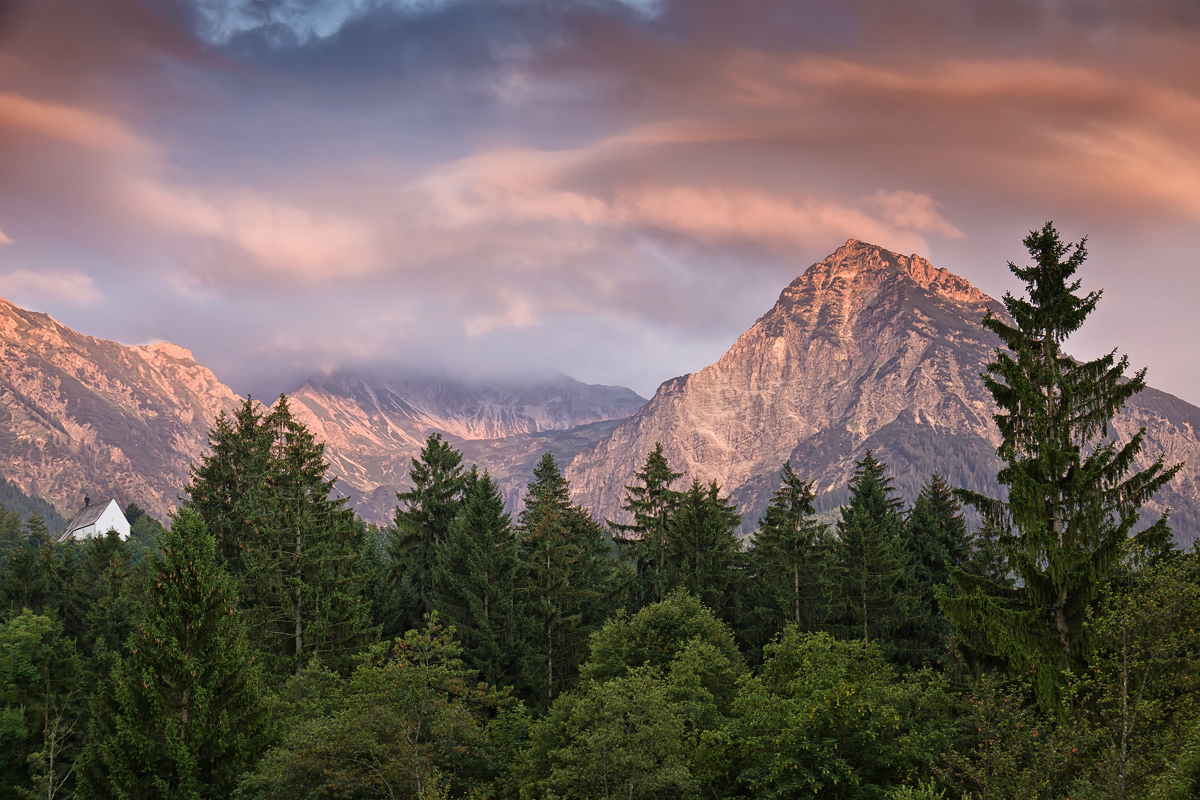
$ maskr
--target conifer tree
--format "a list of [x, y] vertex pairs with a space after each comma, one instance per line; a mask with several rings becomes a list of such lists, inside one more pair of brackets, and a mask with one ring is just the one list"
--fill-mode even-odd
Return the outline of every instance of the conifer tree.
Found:
[[663, 600], [669, 592], [667, 579], [668, 563], [668, 522], [679, 504], [681, 493], [671, 489], [671, 484], [683, 474], [671, 470], [660, 443], [656, 443], [654, 448], [649, 454], [643, 469], [634, 476], [640, 483], [626, 486], [626, 497], [622, 507], [633, 516], [633, 524], [608, 523], [616, 533], [615, 537], [624, 557], [634, 565], [633, 597], [634, 605], [639, 607]]
[[25, 537], [31, 541], [39, 544], [50, 540], [51, 535], [43, 517], [38, 512], [33, 512], [25, 521], [23, 526]]
[[952, 490], [938, 473], [934, 473], [917, 498], [907, 520], [904, 542], [911, 563], [910, 586], [921, 609], [908, 631], [917, 646], [931, 656], [950, 631], [950, 627], [941, 610], [937, 595], [949, 586], [950, 570], [962, 567], [969, 555], [969, 539], [959, 503]]
[[0, 504], [0, 568], [5, 567], [12, 555], [19, 550], [24, 541], [20, 516], [14, 511], [8, 511], [3, 504]]
[[788, 461], [782, 468], [779, 486], [765, 512], [749, 552], [752, 603], [758, 624], [768, 632], [764, 640], [790, 622], [799, 624], [803, 630], [815, 630], [825, 622], [829, 612], [828, 588], [831, 548], [826, 525], [815, 518], [813, 482], [801, 480]]
[[668, 520], [668, 558], [666, 583], [669, 590], [682, 588], [699, 598], [706, 606], [726, 617], [731, 597], [730, 586], [734, 578], [741, 543], [735, 533], [740, 523], [740, 516], [727, 498], [721, 496], [719, 487], [715, 480], [705, 487], [694, 478], [691, 487], [680, 497], [678, 505]]
[[[402, 587], [403, 603], [406, 607], [404, 619], [398, 621], [403, 630], [417, 627], [426, 614], [434, 609], [433, 588], [438, 551], [462, 505], [466, 482], [461, 453], [435, 433], [429, 436], [419, 456], [412, 459], [409, 477], [413, 485], [411, 489], [396, 494], [398, 501], [388, 547], [396, 572], [396, 584]], [[385, 630], [385, 635], [402, 632]]]
[[259, 404], [248, 396], [231, 418], [223, 411], [219, 413], [209, 434], [209, 454], [191, 468], [191, 480], [187, 488], [189, 506], [199, 514], [218, 543], [218, 552], [227, 570], [236, 577], [244, 573], [243, 555], [250, 532], [247, 521], [266, 500], [266, 482], [271, 469], [271, 436]]
[[896, 497], [884, 465], [868, 450], [863, 459], [858, 462], [849, 486], [851, 494], [848, 504], [842, 508], [837, 528], [838, 539], [835, 548], [835, 602], [839, 605], [833, 629], [846, 638], [858, 638], [864, 641], [885, 640], [888, 648], [904, 650], [903, 644], [891, 639], [918, 609], [909, 588], [911, 566], [901, 540], [904, 528], [901, 499]]
[[188, 506], [214, 529], [223, 563], [237, 582], [254, 644], [264, 653], [268, 672], [277, 677], [293, 672], [315, 655], [337, 668], [347, 669], [350, 654], [371, 635], [359, 587], [351, 580], [361, 553], [361, 526], [355, 524], [353, 512], [345, 507], [346, 499], [332, 496], [335, 480], [328, 478], [323, 444], [317, 443], [307, 428], [293, 417], [284, 395], [265, 416], [247, 400], [232, 423], [220, 416], [211, 437], [214, 453], [194, 469]]
[[292, 657], [289, 671], [294, 671], [315, 655], [324, 658], [333, 666], [347, 668], [349, 656], [366, 640], [366, 607], [361, 603], [361, 591], [350, 583], [360, 552], [357, 539], [362, 534], [344, 497], [333, 497], [334, 480], [325, 477], [329, 466], [324, 457], [324, 445], [316, 442], [309, 431], [292, 416], [283, 394], [264, 422], [272, 441], [272, 459], [266, 489], [269, 500], [250, 520], [258, 542], [248, 555], [246, 588], [256, 595], [258, 630], [274, 637]]
[[226, 798], [232, 793], [239, 775], [252, 764], [265, 745], [266, 711], [259, 689], [259, 674], [252, 661], [239, 614], [234, 583], [217, 562], [215, 541], [198, 515], [183, 508], [163, 537], [162, 553], [149, 556], [145, 616], [131, 638], [128, 655], [118, 658], [111, 678], [103, 686], [95, 706], [82, 777], [81, 795], [90, 798], [120, 798], [124, 800]]
[[511, 683], [515, 678], [514, 650], [515, 630], [514, 592], [518, 565], [518, 542], [499, 490], [487, 470], [480, 475], [474, 467], [467, 477], [467, 486], [462, 507], [439, 547], [435, 572], [434, 603], [440, 619], [452, 627], [465, 652], [467, 665], [478, 671], [485, 681], [492, 684]]
[[[1133, 463], [1143, 444], [1144, 428], [1122, 447], [1109, 437], [1110, 423], [1129, 398], [1145, 387], [1145, 369], [1124, 380], [1129, 358], [1111, 353], [1079, 363], [1062, 352], [1063, 342], [1083, 325], [1102, 295], [1098, 290], [1080, 296], [1081, 281], [1073, 277], [1086, 258], [1085, 242], [1063, 243], [1051, 222], [1023, 239], [1035, 264], [1021, 268], [1010, 262], [1009, 270], [1026, 285], [1027, 298], [1005, 294], [1004, 305], [1014, 324], [989, 310], [983, 324], [1003, 341], [983, 378], [999, 409], [995, 418], [1002, 439], [997, 453], [1005, 463], [997, 479], [1009, 491], [1006, 502], [967, 491], [960, 494], [1000, 531], [1000, 542], [1021, 585], [1009, 590], [957, 572], [960, 594], [947, 605], [947, 613], [957, 625], [982, 637], [1018, 670], [1034, 670], [1039, 699], [1048, 706], [1057, 704], [1061, 671], [1083, 666], [1086, 650], [1084, 620], [1102, 585], [1125, 551], [1142, 506], [1180, 467], [1165, 468], [1162, 457], [1145, 470], [1133, 471]], [[1170, 536], [1165, 516], [1132, 536], [1138, 545], [1159, 549]]]
[[605, 600], [610, 591], [607, 580], [611, 569], [610, 546], [601, 527], [586, 511], [570, 503], [568, 484], [550, 452], [545, 453], [534, 471], [534, 479], [527, 488], [525, 507], [519, 518], [521, 568], [517, 589], [525, 663], [522, 670], [523, 694], [533, 706], [547, 705], [570, 684], [586, 651], [588, 636], [605, 617]]

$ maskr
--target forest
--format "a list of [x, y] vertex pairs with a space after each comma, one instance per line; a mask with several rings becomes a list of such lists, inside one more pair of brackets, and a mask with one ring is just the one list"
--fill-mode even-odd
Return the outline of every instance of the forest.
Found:
[[[772, 502], [746, 541], [735, 535], [743, 520], [719, 487], [675, 472], [658, 445], [625, 487], [626, 523], [598, 520], [570, 500], [570, 488], [550, 453], [543, 455], [514, 520], [492, 479], [434, 433], [412, 463], [390, 527], [367, 525], [336, 495], [320, 443], [291, 415], [286, 396], [268, 410], [250, 399], [211, 428], [210, 453], [194, 466], [184, 501], [166, 528], [131, 505], [132, 534], [56, 544], [41, 516], [0, 510], [0, 795], [30, 798], [782, 798], [1192, 798], [1200, 794], [1200, 554], [1171, 549], [1169, 519], [1141, 519], [1140, 506], [1180, 469], [1162, 460], [1137, 471], [1140, 436], [1121, 446], [1108, 438], [1110, 420], [1145, 381], [1115, 354], [1074, 362], [1059, 347], [1096, 306], [1100, 293], [1078, 294], [1084, 243], [1064, 244], [1050, 223], [1024, 240], [1035, 266], [1010, 268], [1028, 292], [1004, 298], [1012, 324], [991, 313], [984, 323], [1004, 341], [983, 378], [997, 403], [1003, 499], [953, 488], [934, 473], [910, 509], [897, 498], [886, 463], [870, 451], [857, 462], [847, 501], [831, 523], [813, 512], [814, 489], [800, 464], [782, 464]], [[963, 520], [965, 505], [984, 521], [972, 532]]]

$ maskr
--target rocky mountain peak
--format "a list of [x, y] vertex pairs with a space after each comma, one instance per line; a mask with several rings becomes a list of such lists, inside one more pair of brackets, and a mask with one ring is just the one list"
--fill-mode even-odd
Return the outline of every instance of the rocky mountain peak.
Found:
[[902, 255], [879, 246], [854, 239], [850, 239], [833, 253], [810, 267], [784, 290], [779, 300], [794, 302], [803, 297], [819, 302], [835, 297], [850, 295], [867, 295], [886, 283], [907, 279], [920, 288], [957, 303], [984, 304], [994, 301], [967, 281], [945, 269], [936, 267], [920, 255]]
[[[565, 471], [578, 502], [607, 518], [626, 521], [621, 506], [624, 489], [656, 444], [661, 443], [672, 467], [706, 483], [715, 479], [743, 511], [747, 529], [752, 529], [777, 484], [782, 463], [789, 460], [798, 473], [814, 480], [825, 509], [841, 502], [856, 461], [870, 448], [889, 466], [902, 496], [910, 503], [934, 470], [955, 485], [995, 495], [998, 435], [993, 421], [994, 405], [979, 376], [1001, 341], [980, 323], [987, 308], [1002, 310], [1001, 305], [960, 277], [916, 255], [904, 256], [853, 238], [786, 286], [775, 306], [746, 331], [719, 360], [696, 373], [664, 383], [648, 405], [615, 428], [609, 438], [580, 453]], [[1176, 480], [1150, 508], [1171, 504], [1180, 541], [1190, 541], [1200, 529], [1200, 498], [1190, 465], [1200, 462], [1200, 411], [1182, 403], [1168, 414], [1160, 394], [1146, 391], [1114, 425], [1120, 437], [1147, 426], [1146, 456], [1166, 452], [1168, 461], [1188, 461], [1189, 474]]]

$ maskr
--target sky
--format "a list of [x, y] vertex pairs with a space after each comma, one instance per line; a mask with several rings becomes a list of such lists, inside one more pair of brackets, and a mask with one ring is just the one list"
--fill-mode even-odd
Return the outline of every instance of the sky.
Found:
[[1020, 239], [1049, 219], [1072, 241], [1088, 236], [1083, 288], [1105, 291], [1099, 307], [1068, 347], [1086, 358], [1116, 348], [1157, 387], [1200, 405], [1200, 312], [1200, 6], [1193, 0], [908, 0], [102, 0], [0, 0], [0, 295], [88, 334], [133, 345], [165, 340], [184, 346], [237, 392], [268, 398], [328, 372], [447, 371], [458, 375], [561, 372], [588, 382], [627, 385], [647, 397], [665, 379], [704, 368], [771, 307], [783, 287], [850, 237], [926, 257], [995, 296], [1020, 289], [1005, 262], [1028, 263]]

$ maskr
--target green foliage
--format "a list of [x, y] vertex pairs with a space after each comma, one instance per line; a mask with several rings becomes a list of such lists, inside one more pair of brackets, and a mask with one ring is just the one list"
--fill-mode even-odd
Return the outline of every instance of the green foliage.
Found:
[[0, 567], [6, 568], [9, 560], [14, 553], [19, 550], [25, 539], [22, 528], [20, 516], [16, 512], [8, 510], [0, 503]]
[[[602, 682], [628, 675], [630, 671], [643, 666], [656, 668], [664, 675], [671, 675], [676, 667], [685, 664], [680, 660], [689, 650], [693, 656], [702, 653], [708, 661], [697, 678], [703, 691], [724, 710], [728, 709], [736, 691], [736, 682], [746, 671], [743, 659], [738, 650], [732, 630], [695, 597], [682, 591], [676, 591], [662, 601], [643, 608], [631, 617], [622, 613], [610, 618], [592, 638], [590, 654], [581, 674], [586, 681]], [[694, 673], [697, 665], [691, 662], [686, 668]]]
[[[416, 626], [424, 616], [435, 608], [434, 596], [438, 551], [449, 534], [450, 526], [462, 506], [468, 480], [463, 470], [461, 453], [435, 433], [430, 435], [418, 458], [412, 458], [409, 474], [413, 486], [409, 491], [397, 493], [398, 504], [388, 546], [404, 599], [405, 617], [398, 622], [400, 631]], [[385, 628], [385, 636], [397, 632]]]
[[693, 596], [679, 591], [631, 616], [618, 614], [593, 636], [590, 658], [583, 667], [580, 687], [556, 700], [545, 719], [534, 728], [530, 751], [521, 771], [530, 797], [694, 797], [702, 785], [710, 784], [715, 765], [707, 740], [723, 726], [746, 670], [731, 630]]
[[[494, 713], [500, 698], [475, 684], [475, 673], [463, 666], [459, 647], [433, 616], [424, 629], [408, 631], [402, 638], [372, 645], [349, 678], [343, 679], [315, 664], [296, 677], [283, 697], [292, 698], [284, 737], [243, 780], [237, 795], [242, 798], [299, 799], [313, 797], [392, 798], [401, 797], [426, 798], [463, 797], [490, 778], [488, 758], [493, 753], [484, 720]], [[323, 702], [319, 710], [305, 707], [311, 693]]]
[[803, 630], [816, 630], [829, 618], [832, 545], [827, 526], [816, 519], [813, 506], [815, 495], [812, 481], [804, 481], [793, 471], [790, 462], [783, 465], [780, 482], [753, 538], [753, 545], [747, 554], [748, 589], [751, 619], [746, 622], [748, 638], [757, 650], [788, 623], [799, 624]]
[[521, 568], [517, 581], [518, 631], [522, 642], [521, 695], [532, 708], [545, 707], [572, 682], [586, 649], [588, 636], [605, 619], [611, 589], [611, 542], [590, 514], [569, 501], [569, 488], [551, 453], [546, 452], [535, 469], [518, 523]]
[[244, 555], [252, 532], [251, 519], [260, 513], [260, 506], [267, 501], [267, 480], [272, 469], [271, 458], [272, 437], [258, 403], [248, 397], [230, 419], [223, 411], [218, 415], [209, 434], [209, 455], [191, 468], [192, 478], [187, 490], [189, 497], [188, 506], [197, 512], [205, 522], [210, 533], [216, 538], [222, 562], [231, 574], [239, 577], [245, 573]]
[[498, 489], [486, 471], [481, 476], [473, 469], [469, 475], [462, 506], [437, 550], [434, 578], [434, 603], [440, 618], [452, 627], [466, 654], [465, 662], [489, 683], [510, 685], [516, 682], [517, 644], [515, 594], [518, 567], [518, 542]]
[[588, 684], [556, 701], [547, 718], [534, 728], [530, 749], [521, 770], [523, 795], [531, 798], [630, 799], [680, 798], [698, 796], [699, 782], [690, 767], [696, 740], [688, 731], [681, 708], [670, 699], [670, 690], [657, 669], [645, 666], [605, 682]]
[[1096, 779], [1113, 798], [1156, 796], [1167, 794], [1158, 777], [1169, 774], [1178, 756], [1188, 750], [1200, 721], [1200, 597], [1200, 554], [1174, 554], [1147, 564], [1133, 562], [1088, 618], [1089, 636], [1095, 648], [1088, 671], [1079, 677], [1078, 684], [1103, 733], [1105, 755]]
[[265, 744], [266, 709], [261, 699], [259, 673], [252, 663], [242, 622], [236, 611], [236, 589], [216, 559], [216, 542], [197, 513], [181, 509], [162, 541], [162, 554], [148, 558], [149, 579], [143, 617], [130, 642], [128, 655], [116, 659], [95, 703], [82, 776], [81, 796], [97, 798], [221, 798], [229, 796], [241, 773], [253, 762]]
[[[131, 519], [131, 531], [126, 543], [127, 551], [132, 564], [137, 564], [150, 553], [158, 551], [158, 539], [164, 532], [163, 525], [153, 518], [145, 514], [138, 514], [135, 521]], [[135, 507], [132, 503], [130, 507]]]
[[777, 642], [768, 646], [762, 671], [745, 681], [724, 736], [724, 752], [718, 757], [728, 771], [729, 796], [763, 798], [882, 798], [888, 787], [929, 778], [929, 766], [960, 735], [950, 713], [953, 701], [943, 685], [920, 673], [900, 680], [873, 643], [837, 641], [825, 633], [809, 634], [790, 624]]
[[944, 593], [949, 586], [951, 569], [963, 567], [969, 554], [970, 542], [959, 504], [952, 491], [939, 474], [934, 473], [917, 498], [907, 520], [904, 541], [911, 567], [909, 583], [920, 611], [904, 632], [913, 643], [914, 655], [927, 661], [938, 658], [953, 628], [942, 613], [938, 599], [938, 592]]
[[858, 638], [865, 642], [877, 640], [894, 656], [911, 661], [915, 643], [898, 635], [923, 613], [912, 590], [912, 566], [903, 542], [904, 526], [900, 500], [894, 496], [884, 465], [869, 450], [857, 466], [850, 483], [851, 497], [838, 522], [834, 572], [835, 610], [831, 628], [844, 638]]
[[82, 745], [84, 729], [83, 714], [83, 667], [71, 641], [62, 638], [62, 625], [51, 617], [36, 614], [26, 609], [9, 621], [0, 625], [0, 793], [9, 797], [49, 797], [70, 795], [74, 788], [73, 763]]
[[726, 497], [722, 497], [715, 481], [705, 488], [694, 478], [691, 487], [680, 496], [678, 505], [668, 520], [668, 559], [665, 582], [670, 591], [681, 588], [695, 595], [710, 608], [726, 611], [733, 594], [731, 589], [740, 552], [740, 543], [736, 535], [741, 518]]
[[1097, 747], [1097, 732], [1093, 723], [1084, 715], [1060, 719], [1043, 713], [1033, 701], [1030, 685], [1022, 681], [1007, 682], [988, 675], [967, 693], [969, 736], [966, 741], [949, 749], [942, 776], [945, 783], [971, 800], [1006, 800], [1010, 798], [1028, 798], [1032, 800], [1053, 800], [1091, 795], [1088, 775]]
[[634, 476], [639, 483], [625, 486], [626, 497], [622, 507], [633, 516], [633, 524], [609, 523], [615, 532], [624, 559], [633, 564], [635, 575], [632, 585], [631, 599], [635, 608], [664, 599], [670, 590], [668, 575], [669, 566], [668, 525], [680, 502], [680, 493], [671, 489], [671, 484], [683, 474], [671, 470], [660, 443], [656, 443], [654, 448], [649, 454], [643, 469]]
[[1064, 671], [1084, 667], [1088, 650], [1084, 621], [1103, 584], [1120, 559], [1129, 535], [1150, 549], [1159, 549], [1169, 536], [1165, 517], [1133, 535], [1143, 505], [1180, 467], [1165, 468], [1161, 457], [1147, 469], [1133, 472], [1133, 461], [1141, 450], [1144, 429], [1120, 448], [1109, 436], [1110, 422], [1129, 398], [1145, 387], [1145, 369], [1124, 381], [1128, 357], [1116, 358], [1116, 350], [1090, 361], [1077, 362], [1060, 350], [1065, 339], [1079, 329], [1094, 309], [1102, 293], [1077, 294], [1082, 283], [1073, 277], [1087, 256], [1084, 243], [1064, 244], [1051, 222], [1024, 238], [1035, 265], [1021, 268], [1009, 262], [1009, 270], [1026, 284], [1027, 299], [1005, 294], [1004, 304], [1015, 325], [988, 311], [983, 324], [1004, 341], [983, 378], [999, 409], [995, 417], [1002, 440], [997, 452], [1005, 463], [997, 478], [1009, 490], [1006, 503], [969, 491], [961, 495], [1001, 532], [1000, 542], [1021, 584], [1014, 590], [958, 573], [958, 593], [945, 608], [956, 625], [986, 642], [1018, 671], [1034, 669], [1039, 700], [1047, 707], [1060, 705]]
[[296, 671], [313, 655], [346, 670], [353, 652], [372, 636], [359, 587], [352, 582], [361, 552], [362, 529], [342, 498], [333, 497], [334, 479], [327, 479], [324, 447], [292, 416], [284, 395], [268, 415], [261, 414], [249, 399], [238, 411], [233, 424], [222, 415], [210, 435], [213, 452], [193, 473], [188, 505], [209, 525], [217, 539], [224, 564], [236, 579], [253, 642], [262, 652], [268, 672], [277, 677]]

